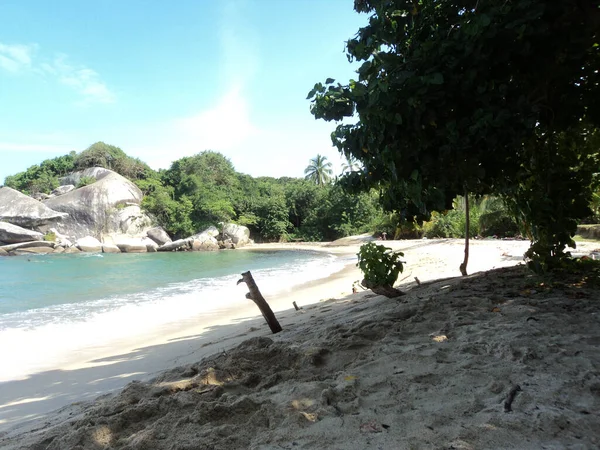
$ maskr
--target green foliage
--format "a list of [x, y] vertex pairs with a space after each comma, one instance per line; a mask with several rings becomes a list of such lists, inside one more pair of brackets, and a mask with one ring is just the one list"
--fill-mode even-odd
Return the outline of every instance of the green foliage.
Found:
[[44, 236], [44, 241], [55, 242], [57, 237], [55, 233], [51, 232], [47, 232]]
[[60, 185], [58, 177], [65, 175], [73, 170], [74, 166], [73, 162], [75, 157], [75, 152], [71, 152], [70, 154], [51, 159], [45, 160], [40, 164], [29, 167], [25, 172], [21, 172], [11, 176], [6, 177], [4, 184], [7, 186], [29, 195], [37, 193], [45, 193], [47, 194]]
[[[480, 236], [485, 237], [491, 236], [504, 237], [512, 237], [518, 234], [518, 228], [514, 218], [502, 200], [498, 197], [486, 196], [478, 198], [474, 196], [469, 196], [470, 208], [469, 214], [470, 220], [470, 237]], [[433, 212], [431, 216], [431, 220], [423, 224], [424, 236], [430, 238], [465, 238], [465, 206], [464, 197], [458, 196], [453, 202], [453, 209], [441, 213]]]
[[390, 248], [370, 242], [361, 246], [358, 255], [358, 261], [357, 265], [363, 273], [366, 281], [375, 286], [388, 286], [393, 287], [399, 275], [403, 270], [403, 263], [399, 258], [405, 255], [401, 252], [393, 252]]
[[96, 142], [75, 157], [74, 164], [76, 170], [82, 170], [93, 167], [101, 167], [112, 170], [131, 180], [147, 178], [148, 174], [154, 171], [139, 159], [128, 156], [123, 150], [118, 147], [106, 144], [103, 142]]
[[[533, 243], [529, 256], [544, 261], [564, 255], [565, 245], [571, 245], [576, 222], [589, 214], [592, 175], [598, 166], [597, 128], [600, 121], [600, 47], [597, 43], [597, 9], [581, 7], [589, 2], [549, 2], [542, 0], [512, 2], [493, 0], [471, 4], [447, 0], [402, 1], [356, 0], [355, 10], [370, 14], [368, 24], [347, 42], [348, 59], [362, 61], [357, 78], [344, 85], [330, 79], [315, 85], [308, 97], [313, 99], [311, 110], [316, 118], [340, 122], [331, 139], [342, 154], [355, 156], [365, 169], [346, 175], [341, 182], [351, 191], [381, 190], [384, 209], [399, 212], [407, 219], [427, 220], [432, 211], [450, 211], [453, 198], [467, 190], [477, 195], [500, 194], [510, 204], [513, 217], [528, 225]], [[357, 117], [356, 124], [341, 120]]]
[[80, 178], [78, 183], [76, 187], [79, 188], [92, 184], [97, 180], [93, 177], [88, 176], [84, 176]]

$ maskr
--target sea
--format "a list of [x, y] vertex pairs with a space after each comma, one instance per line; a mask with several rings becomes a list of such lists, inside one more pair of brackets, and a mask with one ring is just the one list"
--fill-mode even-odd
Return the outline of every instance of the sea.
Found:
[[0, 382], [22, 376], [24, 371], [42, 370], [86, 348], [102, 345], [110, 340], [124, 339], [192, 319], [201, 323], [203, 317], [220, 310], [248, 306], [246, 284], [236, 285], [241, 273], [250, 270], [265, 298], [306, 282], [326, 277], [342, 269], [349, 261], [327, 253], [298, 250], [249, 250], [243, 251], [146, 253], [140, 254], [106, 254], [32, 255], [0, 258]]

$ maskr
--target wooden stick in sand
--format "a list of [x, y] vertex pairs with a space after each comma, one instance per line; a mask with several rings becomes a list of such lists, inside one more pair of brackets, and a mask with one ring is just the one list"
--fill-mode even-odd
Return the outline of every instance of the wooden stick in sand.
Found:
[[273, 334], [280, 332], [282, 328], [275, 316], [272, 310], [262, 295], [252, 276], [251, 272], [248, 271], [241, 274], [242, 278], [237, 282], [238, 286], [240, 283], [245, 282], [250, 292], [246, 293], [246, 298], [253, 300], [260, 310], [271, 330]]

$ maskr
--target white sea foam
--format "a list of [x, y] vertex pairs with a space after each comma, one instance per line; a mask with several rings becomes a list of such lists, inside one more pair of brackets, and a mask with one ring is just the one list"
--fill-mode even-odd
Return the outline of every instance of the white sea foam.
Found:
[[[21, 377], [59, 365], [83, 350], [105, 345], [109, 342], [147, 334], [156, 329], [226, 308], [247, 305], [245, 285], [236, 285], [239, 273], [213, 278], [200, 278], [185, 282], [174, 283], [145, 292], [97, 299], [85, 302], [65, 304], [1, 315], [0, 320], [0, 361], [4, 362], [0, 368], [0, 382]], [[253, 275], [265, 295], [271, 295], [309, 281], [326, 277], [340, 270], [346, 262], [332, 255], [315, 255], [280, 267], [253, 271]]]

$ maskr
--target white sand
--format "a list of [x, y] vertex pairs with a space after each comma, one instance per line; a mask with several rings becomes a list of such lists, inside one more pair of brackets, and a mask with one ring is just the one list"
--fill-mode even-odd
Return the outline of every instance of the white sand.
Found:
[[[409, 293], [398, 302], [364, 292], [348, 296], [360, 272], [351, 265], [323, 282], [309, 284], [269, 301], [285, 331], [272, 336], [252, 302], [245, 311], [223, 311], [208, 328], [192, 328], [188, 322], [141, 347], [125, 341], [119, 353], [102, 348], [98, 357], [0, 385], [0, 447], [53, 449], [162, 448], [307, 448], [597, 448], [600, 444], [600, 301], [600, 293], [581, 286], [538, 287], [530, 273], [516, 270], [424, 283], [429, 280], [456, 276], [462, 257], [462, 242], [454, 240], [428, 241], [387, 241], [385, 245], [405, 250], [406, 270], [400, 277]], [[516, 241], [473, 241], [469, 273], [517, 264], [529, 243]], [[345, 247], [316, 247], [341, 254], [356, 254], [358, 242], [350, 240]], [[517, 393], [510, 412], [504, 412], [503, 401], [517, 383], [522, 390]], [[120, 388], [132, 380], [144, 380], [129, 385], [121, 394], [102, 397], [93, 404], [85, 401]], [[290, 309], [292, 300], [304, 308], [299, 312]], [[588, 251], [599, 245], [586, 244], [581, 247]], [[424, 284], [416, 287], [415, 276]]]

